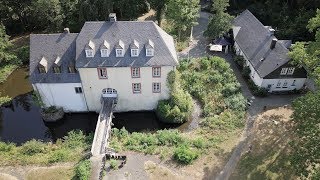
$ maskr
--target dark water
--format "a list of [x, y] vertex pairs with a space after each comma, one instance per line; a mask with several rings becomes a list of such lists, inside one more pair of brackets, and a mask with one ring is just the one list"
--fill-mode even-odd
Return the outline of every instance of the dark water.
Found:
[[[15, 70], [8, 78], [6, 82], [0, 84], [0, 95], [3, 96], [7, 95], [15, 99], [13, 101], [9, 106], [4, 107], [0, 107], [0, 141], [12, 142], [20, 144], [32, 139], [47, 141], [54, 141], [58, 138], [61, 138], [66, 135], [69, 131], [79, 129], [86, 133], [94, 132], [96, 124], [99, 115], [95, 113], [81, 113], [65, 114], [64, 118], [58, 122], [54, 123], [46, 123], [42, 120], [39, 107], [33, 103], [31, 95], [32, 87], [28, 79], [28, 70], [25, 68]], [[139, 112], [117, 113], [114, 114], [115, 118], [113, 120], [114, 127], [119, 128], [125, 127], [130, 132], [140, 132], [153, 131], [161, 129], [177, 128], [182, 131], [184, 131], [190, 122], [182, 125], [178, 125], [166, 124], [158, 121], [155, 112], [148, 112]]]
[[144, 111], [142, 112], [132, 112], [118, 113], [114, 113], [114, 118], [111, 122], [115, 125], [113, 127], [120, 129], [124, 127], [130, 132], [150, 132], [161, 129], [166, 129], [175, 128], [179, 127], [179, 125], [173, 124], [168, 124], [160, 122], [157, 117], [155, 113], [151, 111]]

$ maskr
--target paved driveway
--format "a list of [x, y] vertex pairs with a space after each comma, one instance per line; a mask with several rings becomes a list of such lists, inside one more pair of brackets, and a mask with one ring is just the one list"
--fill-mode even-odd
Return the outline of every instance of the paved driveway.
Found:
[[206, 51], [207, 50], [207, 46], [209, 43], [210, 42], [206, 40], [208, 39], [204, 37], [203, 34], [207, 27], [209, 20], [210, 13], [204, 12], [200, 12], [200, 16], [198, 19], [198, 25], [196, 25], [193, 29], [193, 39], [191, 43], [191, 46], [188, 48], [179, 53], [178, 52], [179, 59], [188, 58], [188, 52], [189, 54], [189, 58], [196, 58], [206, 56], [208, 55]]

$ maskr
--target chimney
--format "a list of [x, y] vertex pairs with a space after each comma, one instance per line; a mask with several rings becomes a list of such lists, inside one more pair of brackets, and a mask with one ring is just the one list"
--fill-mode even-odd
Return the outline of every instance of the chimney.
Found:
[[274, 49], [278, 40], [275, 38], [273, 38], [271, 42], [270, 48], [271, 50]]
[[117, 21], [116, 14], [117, 13], [110, 13], [109, 16], [109, 21], [112, 22], [116, 22]]
[[269, 29], [270, 35], [270, 36], [274, 35], [275, 31], [276, 30], [270, 27]]
[[69, 34], [70, 32], [69, 28], [64, 28], [64, 32], [65, 34]]

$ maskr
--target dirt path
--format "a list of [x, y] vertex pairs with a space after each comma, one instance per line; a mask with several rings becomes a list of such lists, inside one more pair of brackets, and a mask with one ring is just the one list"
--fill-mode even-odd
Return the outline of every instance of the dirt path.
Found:
[[137, 19], [139, 21], [150, 21], [150, 20], [154, 21], [155, 19], [154, 20], [155, 12], [152, 8], [150, 11]]

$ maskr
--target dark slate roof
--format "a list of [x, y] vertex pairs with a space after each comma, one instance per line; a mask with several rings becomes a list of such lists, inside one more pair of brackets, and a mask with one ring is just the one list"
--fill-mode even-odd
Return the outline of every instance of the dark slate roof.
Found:
[[[80, 77], [78, 73], [72, 74], [68, 73], [68, 66], [73, 63], [74, 65], [76, 45], [75, 41], [78, 35], [79, 34], [71, 33], [67, 34], [66, 32], [61, 34], [31, 34], [30, 37], [30, 79], [32, 83], [80, 83]], [[48, 63], [48, 72], [43, 74], [38, 73], [38, 64], [44, 56]], [[58, 74], [54, 74], [52, 67], [54, 63], [58, 56], [61, 58], [61, 67], [62, 73]]]
[[[237, 43], [240, 47], [243, 52], [249, 60], [261, 78], [266, 76], [290, 60], [287, 54], [289, 50], [288, 50], [281, 40], [277, 42], [275, 48], [271, 50], [270, 46], [272, 39], [276, 38], [270, 31], [268, 26], [264, 26], [249, 10], [245, 10], [245, 11], [235, 18], [233, 22], [233, 26], [241, 27], [238, 33], [234, 38]], [[265, 59], [262, 62], [261, 59]]]
[[[152, 21], [145, 21], [141, 22], [135, 21], [118, 21], [114, 22], [103, 21], [99, 22], [86, 22], [78, 36], [76, 44], [76, 68], [92, 68], [104, 66], [105, 67], [123, 67], [134, 66], [138, 67], [149, 66], [174, 66], [178, 65], [177, 55], [175, 50], [173, 38], [165, 32]], [[85, 55], [85, 47], [90, 40], [95, 44], [95, 54], [93, 58], [87, 58]], [[106, 40], [110, 45], [110, 57], [101, 57], [99, 46]], [[115, 57], [115, 46], [119, 43], [120, 39], [123, 42], [125, 53], [124, 57]], [[154, 44], [154, 57], [146, 57], [145, 52], [145, 47], [148, 43], [150, 39]], [[139, 57], [131, 57], [130, 46], [135, 39], [139, 45]]]

